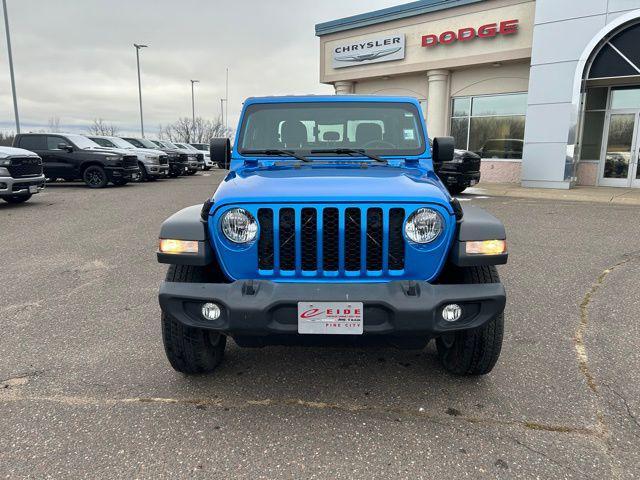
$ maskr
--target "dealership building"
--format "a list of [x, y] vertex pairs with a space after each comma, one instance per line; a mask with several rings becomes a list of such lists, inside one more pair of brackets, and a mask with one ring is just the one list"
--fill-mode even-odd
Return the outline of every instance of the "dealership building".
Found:
[[320, 81], [334, 86], [336, 94], [406, 95], [418, 98], [424, 111], [430, 137], [452, 135], [458, 148], [471, 150], [482, 156], [482, 182], [520, 182], [523, 186], [566, 189], [576, 185], [640, 187], [640, 169], [638, 165], [640, 144], [640, 0], [423, 0], [315, 25], [320, 41]]

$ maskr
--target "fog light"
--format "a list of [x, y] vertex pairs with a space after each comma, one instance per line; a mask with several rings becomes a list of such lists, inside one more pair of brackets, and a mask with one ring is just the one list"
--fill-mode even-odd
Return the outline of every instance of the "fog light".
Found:
[[456, 321], [460, 319], [462, 314], [462, 309], [459, 305], [455, 304], [449, 304], [444, 307], [442, 312], [442, 316], [445, 321], [452, 322]]
[[202, 314], [207, 320], [214, 321], [220, 317], [221, 311], [220, 307], [214, 303], [205, 303], [202, 307]]

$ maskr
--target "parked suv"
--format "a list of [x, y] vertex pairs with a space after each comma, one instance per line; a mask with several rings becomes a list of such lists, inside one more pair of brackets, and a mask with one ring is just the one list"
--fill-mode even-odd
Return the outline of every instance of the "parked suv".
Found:
[[198, 168], [205, 171], [205, 164], [204, 153], [198, 150], [190, 144], [186, 143], [173, 143], [177, 146], [182, 149], [190, 151], [194, 156], [195, 154], [198, 164]]
[[189, 175], [193, 175], [197, 172], [198, 168], [198, 162], [196, 154], [190, 150], [179, 147], [175, 144], [169, 141], [163, 140], [153, 140], [153, 142], [166, 151], [174, 151], [180, 154], [181, 158], [186, 160], [187, 164], [187, 168], [184, 172], [184, 174]]
[[139, 173], [136, 155], [123, 150], [106, 149], [85, 137], [77, 134], [43, 133], [17, 134], [12, 145], [22, 148], [35, 152], [42, 158], [44, 174], [48, 178], [52, 180], [59, 178], [70, 180], [82, 179], [89, 188], [103, 188], [110, 182], [117, 186], [124, 185]]
[[211, 159], [209, 149], [209, 144], [201, 143], [193, 143], [189, 144], [204, 154], [205, 167], [204, 170], [207, 171], [211, 169], [215, 165]]
[[112, 136], [90, 136], [88, 138], [105, 148], [112, 148], [125, 150], [129, 150], [137, 155], [141, 181], [154, 180], [167, 176], [169, 169], [169, 161], [166, 153], [156, 149], [149, 149], [136, 147], [129, 142], [120, 138]]
[[212, 159], [230, 171], [207, 202], [180, 210], [162, 224], [157, 260], [170, 266], [159, 293], [164, 346], [169, 361], [176, 370], [190, 374], [213, 371], [223, 358], [227, 337], [246, 347], [279, 344], [349, 344], [388, 342], [404, 348], [423, 348], [434, 338], [443, 368], [454, 374], [477, 375], [489, 373], [498, 360], [502, 343], [506, 295], [495, 265], [507, 263], [505, 230], [501, 222], [476, 206], [461, 207], [434, 173], [433, 162], [451, 162], [454, 150], [452, 137], [435, 138], [431, 149], [418, 100], [407, 97], [352, 96], [256, 97], [245, 101], [233, 150], [228, 139], [214, 139], [210, 145]]
[[38, 193], [44, 188], [45, 182], [42, 165], [42, 161], [38, 155], [27, 150], [17, 148], [5, 147], [0, 147], [0, 198], [9, 203], [22, 203], [30, 199], [32, 195]]

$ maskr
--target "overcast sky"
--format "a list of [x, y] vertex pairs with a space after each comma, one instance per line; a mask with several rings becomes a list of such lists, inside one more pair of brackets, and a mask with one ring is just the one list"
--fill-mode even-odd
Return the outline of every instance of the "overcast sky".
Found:
[[[242, 100], [248, 96], [315, 93], [333, 93], [332, 87], [319, 84], [319, 42], [314, 30], [316, 23], [403, 3], [399, 0], [350, 1], [346, 0], [180, 0], [7, 0], [21, 122], [24, 131], [46, 128], [50, 117], [58, 117], [65, 130], [83, 131], [95, 117], [116, 124], [127, 134], [139, 131], [138, 96], [134, 42], [150, 45], [141, 54], [145, 130], [152, 134], [163, 124], [191, 114], [190, 78], [202, 81], [196, 85], [196, 115], [213, 119], [220, 115], [220, 98], [224, 97], [225, 67], [230, 69], [229, 108], [230, 126], [235, 127]], [[4, 26], [2, 22], [0, 44], [0, 128], [13, 130], [14, 120]]]

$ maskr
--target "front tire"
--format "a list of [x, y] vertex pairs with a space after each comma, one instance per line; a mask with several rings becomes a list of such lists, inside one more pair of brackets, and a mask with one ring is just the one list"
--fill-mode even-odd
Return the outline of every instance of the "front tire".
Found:
[[[502, 313], [492, 318], [488, 323], [478, 329], [461, 331], [446, 335], [436, 339], [436, 345], [440, 361], [446, 371], [458, 375], [484, 375], [489, 373], [494, 367], [500, 355], [503, 337], [504, 325], [504, 317]], [[500, 279], [495, 266], [466, 267], [461, 271], [463, 283], [471, 284], [494, 283], [499, 283]]]
[[18, 204], [23, 203], [29, 200], [32, 196], [32, 194], [27, 194], [25, 195], [13, 195], [2, 197], [3, 200], [8, 203], [13, 204]]
[[138, 181], [141, 183], [148, 181], [150, 177], [149, 176], [144, 165], [145, 164], [139, 163], [139, 168], [140, 172], [139, 174]]
[[[162, 335], [166, 355], [171, 365], [175, 370], [185, 374], [199, 374], [213, 372], [223, 360], [226, 343], [226, 336], [208, 330], [185, 326], [169, 315], [163, 312], [161, 317], [162, 321]], [[201, 283], [206, 281], [206, 271], [201, 267], [186, 265], [171, 265], [168, 270], [166, 280], [170, 282], [176, 282]]]
[[457, 185], [450, 185], [452, 186], [447, 186], [447, 188], [451, 195], [456, 195], [461, 194], [465, 189], [466, 191], [467, 186]]
[[91, 165], [85, 169], [83, 173], [82, 178], [85, 184], [90, 188], [104, 188], [108, 182], [108, 178], [104, 168], [96, 165]]

